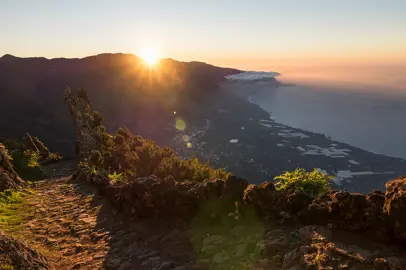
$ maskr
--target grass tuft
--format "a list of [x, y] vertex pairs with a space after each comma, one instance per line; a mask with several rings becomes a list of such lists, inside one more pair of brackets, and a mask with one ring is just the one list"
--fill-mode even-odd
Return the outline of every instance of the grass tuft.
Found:
[[18, 226], [22, 224], [23, 220], [23, 217], [18, 210], [22, 206], [25, 201], [25, 193], [19, 191], [15, 191], [8, 189], [0, 193], [0, 226], [4, 231], [8, 232], [18, 230]]

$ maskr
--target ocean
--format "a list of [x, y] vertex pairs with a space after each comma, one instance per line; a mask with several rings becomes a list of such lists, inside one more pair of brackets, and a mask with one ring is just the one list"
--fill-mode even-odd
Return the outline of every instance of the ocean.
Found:
[[[360, 84], [352, 85], [347, 83], [341, 88], [338, 82], [333, 84], [301, 82], [289, 80], [289, 86], [281, 86], [276, 88], [265, 81], [261, 82], [257, 77], [249, 83], [245, 82], [245, 89], [249, 94], [249, 100], [268, 112], [274, 120], [283, 124], [317, 133], [324, 134], [334, 140], [346, 143], [374, 153], [406, 159], [406, 89], [391, 89], [390, 87], [376, 86], [361, 87]], [[278, 73], [271, 73], [263, 78], [268, 78], [270, 74], [278, 77]], [[284, 77], [276, 78], [284, 83]]]

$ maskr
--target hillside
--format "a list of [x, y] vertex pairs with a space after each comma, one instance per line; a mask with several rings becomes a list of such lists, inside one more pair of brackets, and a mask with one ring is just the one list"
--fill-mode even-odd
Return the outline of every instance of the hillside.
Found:
[[[151, 70], [137, 56], [128, 54], [102, 54], [79, 59], [72, 59], [20, 58], [6, 54], [0, 58], [0, 112], [2, 116], [0, 120], [0, 137], [15, 138], [28, 132], [37, 136], [46, 142], [48, 146], [56, 151], [71, 155], [74, 153], [74, 136], [72, 124], [64, 107], [62, 96], [63, 90], [68, 86], [74, 89], [81, 87], [88, 89], [88, 93], [96, 109], [106, 114], [105, 121], [108, 129], [113, 129], [125, 125], [141, 134], [155, 139], [163, 143], [167, 138], [161, 134], [168, 118], [172, 116], [174, 110], [180, 111], [193, 109], [200, 104], [216, 90], [216, 84], [224, 79], [226, 75], [238, 73], [238, 70], [221, 68], [198, 62], [180, 62], [170, 59], [162, 59], [159, 65]], [[19, 123], [10, 125], [11, 118], [13, 123]]]
[[5, 269], [129, 269], [162, 270], [247, 269], [264, 270], [287, 269], [291, 270], [320, 269], [404, 269], [406, 265], [405, 249], [406, 225], [404, 214], [406, 210], [405, 177], [387, 182], [386, 192], [374, 191], [366, 195], [316, 188], [325, 181], [322, 173], [307, 173], [305, 179], [291, 181], [283, 188], [272, 182], [249, 185], [247, 180], [218, 170], [214, 170], [197, 161], [180, 160], [170, 149], [163, 148], [123, 128], [115, 134], [108, 133], [102, 128], [103, 122], [93, 108], [85, 91], [66, 91], [65, 99], [77, 133], [78, 161], [52, 163], [51, 169], [56, 177], [30, 184], [19, 179], [12, 167], [4, 147], [0, 148], [0, 171], [11, 177], [0, 179], [0, 187], [10, 179], [12, 184], [0, 190], [0, 227], [6, 234], [0, 232], [0, 266]]

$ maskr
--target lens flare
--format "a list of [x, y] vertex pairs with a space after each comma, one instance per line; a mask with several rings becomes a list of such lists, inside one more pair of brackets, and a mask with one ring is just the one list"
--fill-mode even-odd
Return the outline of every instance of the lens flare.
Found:
[[184, 131], [186, 128], [186, 124], [184, 120], [182, 118], [178, 117], [177, 119], [176, 117], [175, 124], [175, 128], [179, 131]]
[[182, 137], [184, 142], [188, 142], [190, 139], [188, 135], [183, 135]]

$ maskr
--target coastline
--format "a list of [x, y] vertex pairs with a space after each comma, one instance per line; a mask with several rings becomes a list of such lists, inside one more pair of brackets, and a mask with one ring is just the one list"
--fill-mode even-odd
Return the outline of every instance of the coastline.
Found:
[[248, 101], [255, 103], [268, 112], [279, 122], [288, 126], [326, 135], [337, 141], [351, 145], [373, 153], [406, 159], [406, 142], [401, 134], [406, 133], [406, 127], [400, 125], [406, 112], [405, 102], [406, 98], [386, 96], [378, 96], [368, 92], [352, 92], [348, 89], [341, 90], [336, 88], [332, 89], [320, 86], [316, 88], [298, 85], [293, 87], [286, 87], [269, 90], [262, 87], [249, 97]]
[[[317, 168], [337, 177], [332, 183], [334, 188], [354, 192], [367, 193], [374, 189], [383, 189], [386, 182], [401, 175], [406, 175], [406, 164], [405, 160], [372, 153], [350, 145], [333, 140], [324, 135], [292, 127], [275, 121], [270, 114], [259, 106], [248, 101], [247, 91], [235, 89], [234, 83], [221, 84], [219, 94], [204, 105], [194, 119], [189, 119], [190, 128], [184, 132], [178, 132], [177, 140], [172, 141], [171, 146], [175, 148], [178, 153], [186, 157], [197, 157], [215, 167], [223, 167], [235, 174], [244, 177], [251, 183], [257, 184], [270, 179], [288, 170], [293, 170], [299, 167], [309, 170]], [[178, 139], [185, 134], [190, 137], [191, 148], [185, 147], [185, 143]], [[269, 87], [275, 89], [272, 83]]]

